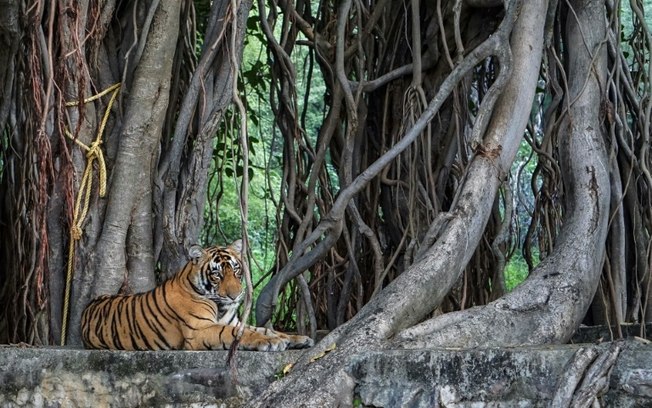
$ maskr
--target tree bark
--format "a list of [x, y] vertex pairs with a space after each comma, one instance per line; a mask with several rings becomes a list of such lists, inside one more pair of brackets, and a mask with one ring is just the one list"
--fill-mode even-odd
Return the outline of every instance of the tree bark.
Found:
[[[603, 99], [606, 87], [607, 57], [605, 44], [604, 3], [600, 1], [578, 1], [571, 2], [573, 18], [567, 20], [567, 31], [569, 62], [568, 81], [569, 91], [565, 104], [565, 113], [561, 125], [563, 137], [559, 147], [565, 191], [564, 222], [553, 252], [541, 262], [524, 283], [502, 298], [486, 306], [448, 314], [403, 331], [397, 337], [404, 347], [418, 347], [455, 346], [462, 347], [557, 343], [567, 341], [584, 317], [596, 290], [603, 264], [610, 202], [609, 166], [605, 146]], [[496, 327], [510, 328], [496, 331]]]
[[[90, 299], [100, 294], [116, 294], [127, 276], [128, 250], [132, 257], [139, 258], [148, 247], [127, 247], [129, 231], [135, 216], [140, 221], [139, 209], [141, 199], [151, 197], [147, 192], [153, 177], [153, 164], [157, 158], [165, 113], [168, 106], [172, 63], [176, 47], [181, 3], [175, 0], [161, 0], [154, 14], [134, 75], [134, 79], [130, 89], [123, 90], [128, 96], [123, 128], [120, 133], [120, 142], [109, 185], [103, 227], [93, 254], [89, 273], [77, 278], [73, 297], [75, 304], [71, 310], [68, 340], [76, 345], [79, 341], [79, 323], [82, 310]], [[137, 273], [153, 275], [154, 269]]]
[[[16, 129], [16, 112], [12, 110], [12, 100], [19, 91], [15, 87], [15, 74], [18, 61], [17, 56], [20, 44], [21, 28], [19, 22], [19, 0], [0, 0], [0, 132], [7, 128]], [[7, 319], [0, 312], [0, 343], [7, 342], [11, 340]], [[4, 282], [0, 288], [0, 299], [5, 298], [6, 294], [10, 289], [7, 287], [10, 280], [10, 273], [4, 268], [0, 268], [0, 282]], [[4, 255], [4, 249], [0, 249], [0, 258], [6, 265], [10, 254]], [[0, 202], [11, 202], [5, 195]], [[2, 209], [0, 213], [0, 219], [6, 210]]]
[[220, 122], [233, 97], [233, 79], [240, 67], [247, 18], [252, 1], [240, 1], [220, 0], [212, 3], [202, 54], [178, 109], [169, 111], [170, 122], [176, 121], [170, 140], [165, 142], [154, 183], [155, 228], [154, 241], [154, 257], [160, 261], [162, 271], [171, 276], [186, 263], [186, 249], [197, 243], [203, 224], [203, 213], [206, 201], [208, 182], [208, 174], [212, 159], [216, 133]]
[[16, 56], [19, 46], [20, 31], [19, 18], [19, 2], [16, 0], [12, 1], [8, 0], [0, 0], [0, 88], [2, 97], [0, 99], [0, 129], [4, 129], [9, 115], [10, 103], [14, 94], [13, 86], [16, 69]]

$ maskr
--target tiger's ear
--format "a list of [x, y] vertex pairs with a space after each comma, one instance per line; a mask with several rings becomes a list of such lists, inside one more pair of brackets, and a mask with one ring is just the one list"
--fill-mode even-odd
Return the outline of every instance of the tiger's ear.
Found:
[[188, 255], [191, 260], [195, 260], [199, 259], [203, 257], [204, 252], [203, 248], [199, 245], [194, 245], [190, 247], [188, 251]]
[[241, 254], [242, 250], [242, 241], [240, 238], [229, 245], [229, 248], [235, 251], [239, 254]]

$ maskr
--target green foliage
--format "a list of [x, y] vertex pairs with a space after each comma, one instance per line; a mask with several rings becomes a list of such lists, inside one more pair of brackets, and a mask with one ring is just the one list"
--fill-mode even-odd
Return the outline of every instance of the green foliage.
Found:
[[509, 291], [513, 290], [517, 285], [521, 283], [527, 278], [528, 274], [528, 268], [527, 264], [520, 253], [518, 253], [517, 256], [512, 257], [512, 258], [507, 264], [504, 271], [506, 288], [508, 292]]
[[[507, 264], [504, 271], [506, 287], [508, 291], [512, 290], [526, 279], [529, 273], [527, 264], [520, 251], [513, 256]], [[533, 251], [533, 263], [535, 267], [540, 261], [538, 251]]]
[[[266, 58], [265, 38], [257, 23], [258, 17], [254, 8], [247, 22], [247, 30], [240, 75], [238, 79], [238, 91], [246, 109], [247, 115], [249, 158], [248, 167], [249, 186], [247, 230], [252, 257], [250, 267], [254, 284], [262, 279], [265, 274], [275, 264], [274, 248], [276, 227], [275, 212], [271, 194], [280, 188], [280, 169], [269, 168], [267, 155], [270, 149], [270, 137], [274, 118], [266, 96], [271, 77]], [[244, 169], [239, 143], [240, 119], [232, 106], [226, 113], [220, 126], [209, 173], [210, 178], [207, 195], [208, 199], [204, 211], [205, 224], [202, 233], [202, 241], [206, 243], [228, 243], [242, 237], [242, 232], [239, 191]], [[255, 292], [261, 289], [263, 285], [257, 285]]]
[[[274, 123], [274, 117], [269, 101], [269, 87], [272, 80], [268, 59], [266, 38], [259, 25], [257, 9], [253, 8], [248, 18], [240, 75], [238, 79], [238, 91], [247, 111], [248, 139], [250, 154], [249, 158], [248, 235], [252, 252], [251, 269], [254, 283], [260, 280], [273, 266], [275, 261], [276, 211], [278, 200], [275, 196], [280, 191], [282, 175], [280, 143]], [[210, 170], [210, 180], [204, 218], [206, 222], [202, 234], [203, 241], [230, 242], [242, 236], [239, 203], [239, 187], [243, 170], [241, 155], [238, 145], [238, 131], [241, 119], [230, 108], [221, 124]], [[323, 117], [326, 86], [317, 68], [311, 76], [307, 48], [300, 48], [292, 53], [298, 73], [296, 78], [297, 104], [303, 108], [302, 125], [309, 133], [305, 136], [314, 145]]]

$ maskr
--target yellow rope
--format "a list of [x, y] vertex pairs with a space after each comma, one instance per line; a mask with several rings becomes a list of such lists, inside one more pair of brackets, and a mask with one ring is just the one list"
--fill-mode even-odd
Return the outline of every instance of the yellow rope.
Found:
[[[61, 337], [61, 346], [65, 345], [67, 330], [72, 278], [74, 273], [75, 244], [82, 236], [82, 225], [87, 215], [90, 203], [93, 179], [93, 162], [98, 161], [99, 179], [99, 196], [104, 197], [106, 193], [106, 166], [101, 148], [102, 138], [112, 106], [118, 94], [120, 87], [120, 83], [116, 83], [105, 90], [84, 100], [83, 103], [88, 103], [94, 101], [107, 94], [113, 92], [105, 111], [95, 141], [89, 146], [85, 145], [66, 129], [65, 134], [85, 151], [87, 163], [80, 184], [79, 192], [76, 199], [70, 236], [66, 280], [62, 318]], [[67, 107], [79, 105], [78, 101], [66, 102]]]

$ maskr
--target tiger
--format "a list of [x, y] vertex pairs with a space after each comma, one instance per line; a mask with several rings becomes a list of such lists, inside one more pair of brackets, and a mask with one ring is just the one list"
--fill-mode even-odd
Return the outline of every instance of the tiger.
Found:
[[[241, 261], [242, 240], [237, 240], [229, 245], [205, 248], [195, 245], [188, 250], [190, 260], [179, 272], [149, 292], [127, 295], [102, 295], [91, 301], [84, 309], [81, 320], [81, 333], [84, 346], [90, 349], [137, 350], [201, 350], [230, 349], [236, 338], [240, 323], [238, 311], [245, 294], [242, 283], [243, 273]], [[305, 348], [313, 346], [313, 340], [307, 336], [287, 334], [270, 329], [251, 326], [246, 326], [237, 347], [244, 350], [265, 351], [281, 351], [291, 348]]]

